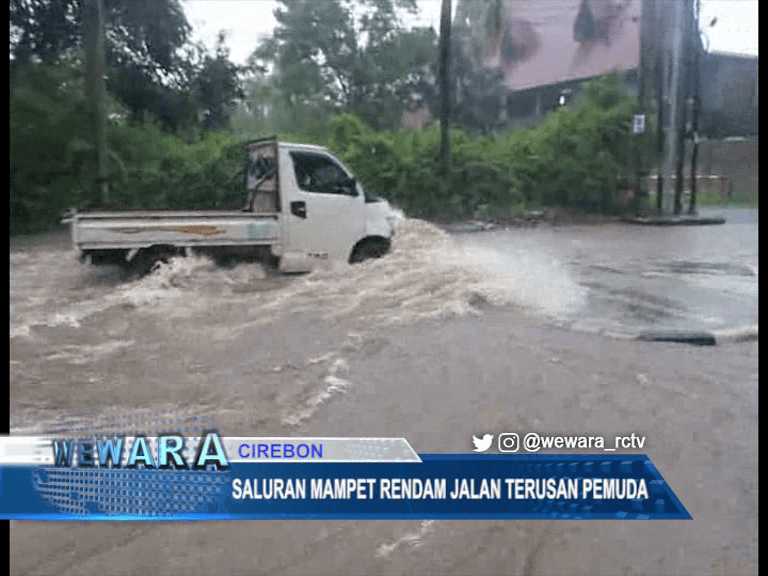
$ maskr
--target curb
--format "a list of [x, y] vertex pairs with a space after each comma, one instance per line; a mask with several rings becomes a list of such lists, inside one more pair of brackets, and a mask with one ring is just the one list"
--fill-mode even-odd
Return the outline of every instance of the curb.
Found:
[[647, 331], [639, 334], [634, 338], [641, 341], [658, 342], [666, 342], [685, 343], [693, 345], [706, 346], [712, 346], [720, 344], [753, 341], [758, 339], [758, 326], [743, 326], [734, 328], [711, 331]]
[[735, 342], [742, 342], [758, 340], [758, 328], [757, 324], [752, 326], [744, 326], [731, 329], [725, 329], [713, 332], [718, 343]]
[[755, 341], [759, 339], [758, 325], [745, 325], [737, 327], [712, 331], [702, 330], [650, 330], [637, 333], [621, 332], [614, 329], [591, 326], [579, 326], [556, 324], [555, 327], [581, 333], [598, 335], [604, 337], [620, 340], [631, 340], [651, 342], [660, 342], [683, 343], [701, 346], [712, 346], [730, 343], [737, 343]]
[[660, 217], [625, 217], [623, 221], [629, 223], [650, 226], [691, 226], [714, 225], [720, 225], [726, 222], [725, 218], [720, 216], [710, 217], [674, 216], [662, 216]]
[[658, 342], [665, 342], [684, 343], [702, 346], [714, 346], [717, 342], [715, 335], [710, 332], [695, 332], [673, 331], [665, 332], [653, 331], [639, 334], [636, 339], [641, 341]]

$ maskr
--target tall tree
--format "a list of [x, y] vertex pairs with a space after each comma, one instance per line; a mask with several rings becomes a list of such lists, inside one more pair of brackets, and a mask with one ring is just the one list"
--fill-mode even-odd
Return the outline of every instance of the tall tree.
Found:
[[200, 69], [195, 76], [194, 86], [196, 99], [202, 109], [204, 128], [214, 130], [223, 130], [229, 127], [230, 118], [233, 112], [236, 99], [242, 98], [244, 94], [239, 77], [242, 68], [232, 63], [229, 59], [229, 51], [225, 44], [225, 35], [221, 31], [218, 37], [214, 55], [206, 55]]
[[[105, 31], [105, 48], [108, 73], [108, 88], [119, 95], [136, 117], [147, 111], [157, 114], [171, 130], [177, 128], [180, 123], [193, 117], [187, 97], [194, 68], [189, 58], [181, 49], [188, 44], [191, 29], [179, 0], [103, 0]], [[11, 78], [19, 68], [34, 62], [54, 64], [83, 53], [83, 0], [10, 0], [10, 32]]]
[[503, 0], [464, 0], [458, 2], [452, 30], [452, 60], [455, 91], [454, 100], [454, 121], [466, 129], [484, 133], [490, 133], [503, 126], [506, 120], [506, 98], [508, 91], [503, 82], [503, 74], [500, 69], [487, 66], [486, 55], [501, 43], [507, 24]]
[[74, 48], [80, 46], [82, 41], [82, 2], [78, 0], [10, 0], [10, 36], [11, 70], [13, 74], [19, 65], [28, 63], [31, 59], [36, 58], [46, 64], [52, 64], [64, 57]]
[[436, 35], [429, 29], [405, 30], [398, 17], [399, 10], [416, 10], [415, 0], [407, 0], [280, 0], [280, 6], [275, 15], [278, 23], [273, 35], [254, 52], [253, 60], [264, 72], [271, 71], [271, 79], [282, 104], [297, 123], [310, 109], [323, 114], [344, 110], [358, 114], [377, 128], [392, 127], [402, 111], [402, 97], [416, 87], [428, 84], [429, 66], [434, 60]]
[[[187, 42], [191, 28], [185, 16], [179, 0], [103, 0], [105, 16], [107, 50], [110, 57], [109, 64], [113, 65], [128, 61], [147, 70], [172, 74], [178, 62], [178, 50]], [[14, 64], [24, 64], [35, 58], [51, 65], [83, 47], [83, 0], [10, 0], [11, 59]]]

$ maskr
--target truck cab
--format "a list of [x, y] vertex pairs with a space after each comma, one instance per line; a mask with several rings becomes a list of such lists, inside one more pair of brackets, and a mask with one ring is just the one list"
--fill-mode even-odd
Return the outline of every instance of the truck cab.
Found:
[[246, 209], [258, 212], [275, 210], [281, 214], [282, 242], [273, 246], [272, 253], [280, 259], [280, 270], [288, 272], [309, 270], [320, 260], [345, 260], [353, 263], [372, 257], [379, 257], [388, 251], [394, 231], [394, 212], [385, 200], [366, 194], [361, 185], [339, 159], [322, 146], [268, 141], [249, 142], [249, 163], [247, 180], [248, 202]]

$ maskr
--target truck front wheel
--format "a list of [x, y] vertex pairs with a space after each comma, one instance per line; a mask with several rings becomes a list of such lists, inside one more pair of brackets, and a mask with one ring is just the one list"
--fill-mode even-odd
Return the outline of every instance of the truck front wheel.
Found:
[[369, 259], [378, 258], [383, 256], [390, 250], [390, 241], [384, 238], [372, 238], [363, 240], [357, 244], [350, 255], [349, 262], [351, 264], [362, 262]]

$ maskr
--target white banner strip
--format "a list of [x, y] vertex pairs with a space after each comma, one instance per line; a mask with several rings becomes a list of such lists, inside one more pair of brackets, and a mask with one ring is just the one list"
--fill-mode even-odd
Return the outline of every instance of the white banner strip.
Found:
[[405, 438], [300, 438], [282, 437], [254, 438], [243, 437], [222, 439], [230, 462], [399, 462], [422, 462]]

